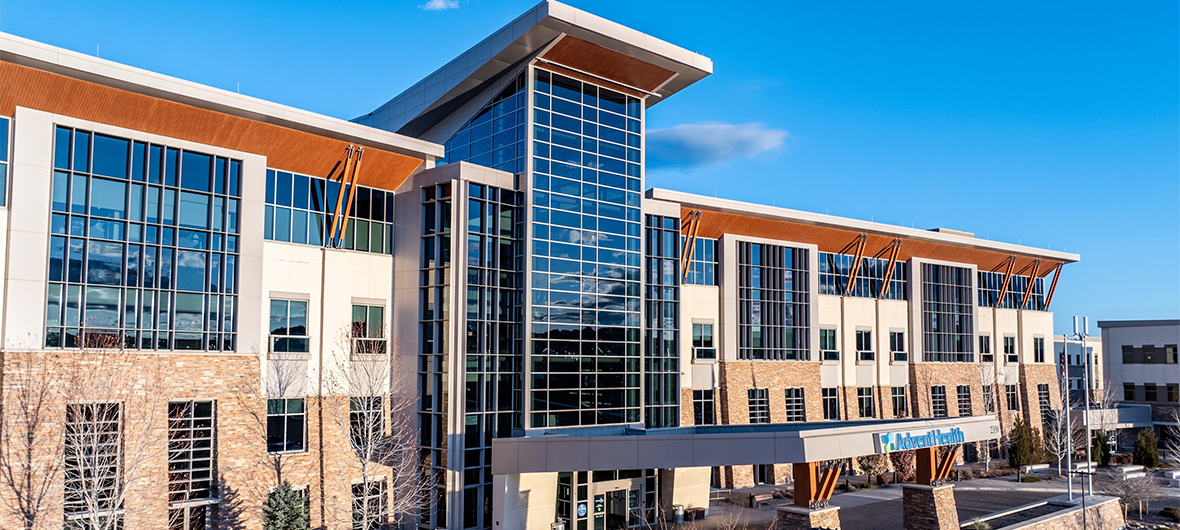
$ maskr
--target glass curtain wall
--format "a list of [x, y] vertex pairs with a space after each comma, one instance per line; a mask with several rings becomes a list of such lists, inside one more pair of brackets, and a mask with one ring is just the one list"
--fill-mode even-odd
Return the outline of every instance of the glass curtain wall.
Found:
[[[889, 267], [889, 260], [863, 256], [856, 279], [847, 296], [907, 300], [908, 263], [900, 261], [894, 264], [894, 273], [891, 278], [888, 293], [882, 298], [883, 282]], [[855, 257], [855, 256], [844, 254], [821, 252], [819, 256], [819, 294], [844, 296]]]
[[738, 242], [739, 290], [738, 301], [739, 323], [739, 360], [810, 360], [809, 269], [808, 250], [760, 243]]
[[352, 206], [350, 210], [345, 201], [340, 208], [349, 212], [349, 221], [342, 234], [337, 227], [337, 243], [340, 248], [382, 254], [392, 254], [393, 192], [357, 185], [354, 194], [351, 186], [341, 186], [341, 182], [268, 168], [267, 175], [264, 239], [318, 246], [332, 243], [329, 232], [338, 200], [346, 201], [352, 196]]
[[922, 264], [922, 298], [924, 361], [973, 362], [974, 335], [973, 331], [974, 313], [972, 276], [970, 268], [931, 264]]
[[646, 215], [646, 276], [645, 289], [646, 317], [644, 353], [645, 391], [645, 425], [650, 428], [678, 426], [680, 422], [679, 335], [679, 262], [680, 253], [679, 218]]
[[448, 441], [448, 402], [450, 395], [447, 389], [450, 346], [448, 332], [451, 317], [449, 310], [452, 293], [449, 279], [451, 263], [452, 221], [452, 187], [449, 182], [421, 189], [422, 225], [420, 244], [420, 318], [419, 343], [421, 347], [418, 369], [420, 443], [424, 469], [433, 475], [434, 490], [421, 514], [420, 524], [423, 529], [445, 527], [447, 509], [446, 478]]
[[[1029, 276], [1023, 275], [1013, 275], [1010, 280], [1007, 292], [1001, 301], [999, 295], [1003, 286], [1004, 274], [1000, 272], [978, 271], [977, 275], [979, 284], [978, 295], [978, 305], [984, 307], [994, 307], [1011, 309], [1018, 308], [1023, 301], [1030, 282]], [[1045, 310], [1045, 297], [1044, 278], [1036, 278], [1033, 282], [1033, 293], [1026, 309]]]

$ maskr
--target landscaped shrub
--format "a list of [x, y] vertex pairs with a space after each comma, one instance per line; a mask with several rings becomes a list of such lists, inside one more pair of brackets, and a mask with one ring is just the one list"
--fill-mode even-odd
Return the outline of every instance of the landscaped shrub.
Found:
[[1019, 479], [1019, 481], [1023, 483], [1032, 483], [1039, 482], [1042, 480], [1038, 477], [1032, 476], [1025, 476]]
[[1091, 456], [1096, 463], [1100, 466], [1106, 466], [1110, 464], [1111, 458], [1111, 454], [1104, 435], [1100, 433], [1096, 433], [1092, 443], [1091, 452]]
[[1133, 463], [1144, 466], [1148, 468], [1153, 468], [1159, 465], [1160, 461], [1158, 450], [1158, 438], [1153, 428], [1148, 428], [1141, 431], [1135, 442], [1133, 452]]
[[968, 526], [964, 527], [967, 530], [992, 530], [992, 526], [988, 522], [979, 520], [978, 518], [974, 518]]
[[1009, 439], [1009, 465], [1011, 468], [1018, 469], [1022, 466], [1028, 465], [1032, 463], [1033, 456], [1032, 435], [1031, 431], [1021, 417], [1017, 417], [1014, 423]]
[[1180, 522], [1180, 509], [1173, 507], [1167, 507], [1159, 512], [1159, 515], [1164, 517], [1169, 518], [1176, 522]]

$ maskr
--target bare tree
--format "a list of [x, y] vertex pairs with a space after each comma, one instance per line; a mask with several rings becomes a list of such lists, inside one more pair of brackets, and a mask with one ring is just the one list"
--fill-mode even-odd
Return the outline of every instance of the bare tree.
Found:
[[1116, 497], [1120, 499], [1124, 512], [1124, 519], [1131, 508], [1136, 508], [1140, 516], [1150, 508], [1149, 503], [1162, 497], [1162, 488], [1157, 481], [1153, 471], [1147, 471], [1145, 476], [1136, 478], [1126, 478], [1120, 475], [1107, 479], [1099, 484], [1099, 490], [1104, 494]]
[[61, 401], [60, 371], [48, 367], [57, 364], [57, 355], [47, 354], [37, 363], [33, 354], [8, 354], [6, 360], [19, 355], [19, 360], [10, 364], [5, 362], [3, 424], [0, 430], [0, 483], [4, 492], [0, 497], [6, 511], [18, 521], [23, 529], [30, 530], [44, 526], [39, 518], [60, 505], [60, 496], [53, 495], [53, 486], [61, 475], [62, 459], [45, 454], [45, 448], [58, 447], [62, 444], [63, 432], [52, 418], [55, 404]]
[[1160, 441], [1160, 446], [1161, 458], [1174, 464], [1180, 463], [1180, 406], [1172, 406], [1165, 413], [1165, 419], [1170, 425], [1162, 427], [1162, 435]]
[[1053, 456], [1057, 460], [1058, 476], [1062, 476], [1062, 462], [1070, 451], [1085, 447], [1086, 442], [1084, 432], [1076, 418], [1071, 417], [1067, 409], [1056, 409], [1051, 411], [1050, 416], [1045, 423], [1044, 442], [1044, 447], [1047, 453]]

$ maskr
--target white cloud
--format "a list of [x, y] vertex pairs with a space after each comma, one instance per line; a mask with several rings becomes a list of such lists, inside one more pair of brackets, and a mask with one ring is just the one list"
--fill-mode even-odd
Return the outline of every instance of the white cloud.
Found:
[[428, 0], [425, 4], [417, 6], [421, 9], [428, 11], [438, 11], [450, 9], [458, 9], [459, 5], [458, 0]]
[[693, 168], [727, 163], [732, 160], [753, 158], [761, 154], [781, 149], [789, 134], [787, 130], [768, 128], [765, 124], [757, 122], [738, 124], [719, 122], [703, 122], [690, 124], [683, 124], [664, 129], [652, 129], [647, 132], [646, 153], [647, 165], [653, 169], [666, 168]]

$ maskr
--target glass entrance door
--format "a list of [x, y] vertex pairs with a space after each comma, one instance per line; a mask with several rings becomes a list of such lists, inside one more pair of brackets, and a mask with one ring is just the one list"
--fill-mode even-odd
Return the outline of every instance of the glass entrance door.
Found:
[[614, 530], [628, 527], [628, 522], [627, 517], [629, 512], [628, 507], [627, 490], [617, 490], [606, 493], [606, 518], [607, 529]]

